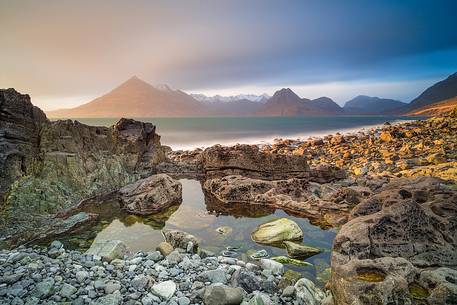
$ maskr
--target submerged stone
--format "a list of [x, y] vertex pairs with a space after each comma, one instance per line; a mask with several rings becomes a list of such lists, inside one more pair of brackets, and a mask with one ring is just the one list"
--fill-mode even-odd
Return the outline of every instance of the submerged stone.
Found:
[[297, 240], [301, 240], [303, 237], [303, 233], [299, 226], [293, 221], [289, 219], [285, 218], [280, 218], [260, 225], [256, 229], [251, 235], [252, 239], [256, 242], [263, 244], [273, 244], [280, 243], [284, 241]]
[[272, 257], [271, 259], [277, 262], [279, 262], [283, 264], [288, 264], [298, 266], [308, 267], [309, 266], [313, 266], [311, 263], [296, 259], [291, 258], [284, 256], [274, 256], [276, 257]]

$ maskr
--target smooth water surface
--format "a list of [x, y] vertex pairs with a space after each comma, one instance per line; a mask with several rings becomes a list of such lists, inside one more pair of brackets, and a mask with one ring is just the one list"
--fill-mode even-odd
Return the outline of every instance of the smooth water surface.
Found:
[[[323, 249], [322, 253], [306, 260], [316, 266], [313, 267], [303, 267], [289, 266], [295, 270], [301, 272], [314, 279], [318, 273], [329, 267], [330, 253], [335, 232], [331, 230], [323, 230], [313, 225], [306, 219], [291, 216], [280, 210], [263, 210], [244, 208], [239, 208], [223, 212], [217, 207], [206, 205], [200, 182], [196, 180], [181, 179], [183, 190], [183, 201], [181, 205], [173, 207], [164, 213], [147, 217], [140, 217], [128, 214], [120, 210], [116, 199], [109, 200], [87, 210], [89, 212], [95, 212], [100, 214], [100, 222], [91, 228], [86, 228], [79, 234], [67, 237], [64, 241], [69, 247], [78, 248], [87, 248], [95, 236], [95, 241], [115, 239], [121, 240], [129, 247], [132, 252], [141, 251], [153, 251], [163, 239], [161, 229], [165, 228], [182, 230], [191, 233], [201, 240], [200, 247], [214, 252], [219, 255], [228, 246], [240, 247], [237, 258], [249, 260], [249, 255], [258, 250], [266, 249], [270, 256], [287, 255], [286, 249], [257, 244], [250, 237], [251, 232], [259, 225], [275, 218], [286, 217], [295, 221], [300, 226], [304, 233], [304, 244]], [[228, 234], [221, 234], [216, 230], [225, 225], [228, 230]]]
[[[237, 143], [256, 144], [271, 142], [276, 138], [298, 138], [305, 139], [310, 136], [321, 136], [337, 132], [352, 132], [362, 128], [369, 128], [381, 125], [385, 122], [393, 122], [416, 119], [418, 117], [378, 116], [334, 116], [332, 117], [220, 117], [198, 118], [136, 118], [140, 120], [152, 123], [157, 126], [157, 131], [161, 136], [162, 144], [170, 146], [174, 149], [190, 149], [198, 147], [205, 147], [217, 144], [232, 145]], [[91, 125], [110, 126], [117, 122], [118, 118], [78, 118], [80, 122]]]

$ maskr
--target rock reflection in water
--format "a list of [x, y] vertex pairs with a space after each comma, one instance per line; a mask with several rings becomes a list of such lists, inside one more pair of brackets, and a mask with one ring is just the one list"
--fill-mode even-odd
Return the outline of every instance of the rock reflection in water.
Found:
[[[308, 219], [292, 216], [281, 210], [246, 204], [235, 204], [225, 205], [204, 194], [199, 181], [190, 179], [179, 179], [183, 187], [183, 203], [173, 207], [162, 213], [149, 216], [140, 216], [128, 214], [120, 209], [116, 197], [106, 198], [102, 201], [86, 205], [84, 211], [100, 214], [99, 221], [96, 225], [84, 228], [75, 235], [67, 238], [66, 242], [70, 247], [83, 249], [88, 248], [93, 240], [101, 240], [116, 239], [121, 240], [129, 247], [132, 252], [154, 250], [163, 239], [161, 228], [182, 230], [191, 233], [201, 240], [201, 247], [219, 254], [228, 248], [237, 248], [236, 255], [240, 258], [248, 260], [250, 255], [260, 250], [265, 250], [270, 257], [287, 255], [286, 249], [278, 247], [256, 244], [251, 238], [250, 234], [258, 225], [277, 218], [286, 217], [296, 222], [304, 232], [304, 241], [307, 245], [320, 248], [323, 252], [305, 260], [315, 266], [310, 268], [291, 266], [287, 267], [301, 272], [311, 278], [319, 278], [318, 273], [324, 271], [329, 267], [330, 251], [335, 232], [330, 230], [324, 230], [309, 223]], [[222, 227], [225, 234], [220, 234]]]

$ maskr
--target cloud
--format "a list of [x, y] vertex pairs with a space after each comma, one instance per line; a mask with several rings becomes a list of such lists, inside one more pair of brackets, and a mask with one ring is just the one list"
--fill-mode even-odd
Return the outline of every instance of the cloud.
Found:
[[457, 19], [453, 16], [457, 8], [456, 1], [286, 1], [50, 1], [0, 1], [0, 39], [2, 43], [0, 87], [13, 87], [33, 95], [62, 97], [96, 95], [106, 92], [132, 75], [137, 75], [152, 83], [168, 83], [175, 87], [187, 90], [251, 87], [299, 86], [332, 83], [356, 82], [387, 83], [412, 79], [428, 79], [442, 77], [457, 70]]

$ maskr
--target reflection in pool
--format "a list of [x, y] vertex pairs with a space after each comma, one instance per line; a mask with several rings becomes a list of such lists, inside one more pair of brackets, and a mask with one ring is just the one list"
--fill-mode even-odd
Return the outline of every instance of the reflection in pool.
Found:
[[[229, 246], [241, 247], [238, 257], [248, 261], [249, 255], [258, 250], [265, 249], [270, 256], [285, 255], [287, 250], [270, 246], [256, 244], [250, 237], [251, 232], [259, 225], [275, 218], [286, 217], [293, 220], [300, 226], [304, 233], [304, 244], [320, 248], [323, 252], [306, 260], [314, 265], [314, 267], [305, 267], [287, 266], [314, 279], [320, 272], [324, 276], [328, 271], [332, 242], [335, 236], [335, 232], [331, 230], [323, 230], [317, 226], [311, 225], [307, 219], [291, 216], [280, 210], [257, 210], [242, 208], [216, 212], [214, 207], [209, 201], [207, 207], [200, 182], [196, 180], [186, 179], [180, 179], [183, 187], [183, 201], [181, 205], [173, 207], [161, 214], [144, 217], [130, 215], [120, 210], [116, 199], [111, 199], [96, 206], [92, 206], [85, 211], [100, 214], [100, 222], [76, 235], [70, 236], [64, 241], [70, 247], [87, 248], [93, 240], [105, 240], [114, 239], [121, 240], [129, 247], [132, 252], [140, 251], [153, 251], [163, 239], [161, 228], [178, 229], [191, 233], [201, 240], [200, 247], [219, 254]], [[224, 230], [217, 231], [221, 226]], [[226, 232], [222, 235], [220, 231]]]

